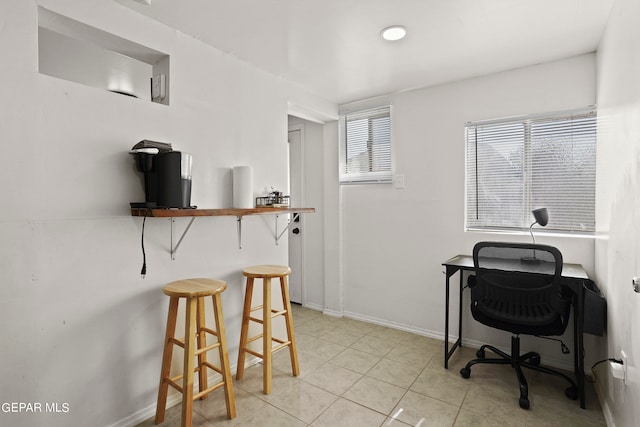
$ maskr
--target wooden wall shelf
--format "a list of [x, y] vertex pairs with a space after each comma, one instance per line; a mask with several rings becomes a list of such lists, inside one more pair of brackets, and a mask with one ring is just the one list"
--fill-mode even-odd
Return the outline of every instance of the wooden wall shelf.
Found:
[[[275, 215], [275, 233], [274, 231], [275, 244], [277, 245], [279, 240], [289, 227], [290, 223], [280, 232], [278, 232], [278, 216], [281, 214], [294, 214], [293, 220], [294, 222], [300, 213], [314, 213], [316, 208], [267, 207], [260, 207], [256, 208], [239, 209], [235, 208], [211, 209], [192, 209], [182, 208], [178, 209], [156, 208], [131, 208], [131, 216], [150, 218], [171, 218], [171, 237], [170, 248], [171, 258], [175, 260], [175, 254], [177, 250], [192, 224], [197, 217], [226, 216], [237, 216], [237, 225], [238, 247], [242, 249], [242, 217], [250, 215]], [[174, 233], [173, 230], [174, 218], [179, 217], [190, 217], [191, 219], [174, 247], [173, 238]]]

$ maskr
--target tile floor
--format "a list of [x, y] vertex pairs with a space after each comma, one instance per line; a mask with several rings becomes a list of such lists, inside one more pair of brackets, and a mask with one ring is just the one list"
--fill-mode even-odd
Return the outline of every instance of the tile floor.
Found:
[[[246, 369], [244, 379], [234, 382], [237, 417], [231, 421], [227, 419], [222, 389], [213, 392], [206, 400], [194, 402], [193, 426], [244, 426], [269, 427], [274, 426], [355, 427], [378, 426], [518, 426], [524, 427], [551, 426], [606, 426], [592, 383], [587, 383], [587, 410], [580, 409], [578, 402], [564, 397], [565, 382], [550, 376], [527, 370], [525, 374], [529, 382], [531, 410], [521, 410], [518, 404], [519, 393], [515, 373], [507, 366], [486, 365], [474, 367], [470, 379], [461, 378], [458, 371], [469, 360], [475, 357], [475, 349], [459, 349], [451, 360], [449, 370], [443, 369], [443, 342], [397, 330], [344, 318], [340, 319], [325, 316], [317, 311], [294, 305], [294, 319], [301, 373], [299, 377], [292, 377], [288, 350], [280, 351], [274, 355], [272, 395], [262, 394], [262, 365], [258, 364]], [[180, 426], [180, 404], [168, 410], [163, 426]], [[139, 425], [146, 427], [155, 425], [151, 419]]]

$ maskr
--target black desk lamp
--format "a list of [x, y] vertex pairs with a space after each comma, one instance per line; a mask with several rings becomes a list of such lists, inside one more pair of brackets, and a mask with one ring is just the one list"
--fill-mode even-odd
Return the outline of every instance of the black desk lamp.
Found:
[[[535, 238], [533, 233], [532, 228], [536, 223], [543, 227], [547, 225], [549, 219], [548, 210], [545, 208], [540, 208], [532, 210], [535, 220], [530, 226], [530, 232], [534, 245], [535, 243]], [[540, 262], [540, 260], [536, 258], [535, 249], [533, 251], [533, 257], [522, 257], [520, 262], [527, 263], [536, 264]]]

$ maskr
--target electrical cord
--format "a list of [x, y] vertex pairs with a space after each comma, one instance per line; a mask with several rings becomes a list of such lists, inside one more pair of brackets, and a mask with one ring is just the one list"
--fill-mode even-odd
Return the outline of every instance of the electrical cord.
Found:
[[591, 370], [591, 371], [593, 375], [593, 381], [589, 381], [595, 383], [597, 380], [597, 376], [595, 371], [594, 368], [599, 365], [605, 362], [614, 362], [619, 364], [623, 364], [623, 361], [620, 359], [612, 358], [608, 358], [596, 362], [592, 365]]
[[146, 256], [144, 244], [144, 234], [146, 219], [151, 209], [147, 209], [144, 216], [143, 220], [141, 238], [141, 246], [143, 257], [143, 264], [141, 270], [141, 276], [144, 280], [146, 273]]

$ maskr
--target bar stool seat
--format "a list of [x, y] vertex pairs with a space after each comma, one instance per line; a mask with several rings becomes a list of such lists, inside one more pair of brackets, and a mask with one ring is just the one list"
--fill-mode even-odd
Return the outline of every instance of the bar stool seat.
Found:
[[[155, 423], [160, 425], [164, 420], [169, 385], [182, 393], [182, 408], [181, 423], [182, 427], [190, 427], [192, 422], [192, 404], [195, 399], [205, 399], [209, 393], [223, 386], [224, 388], [228, 419], [236, 417], [235, 401], [229, 363], [222, 307], [221, 295], [228, 285], [224, 281], [204, 278], [196, 278], [177, 281], [167, 284], [162, 291], [170, 297], [157, 406], [156, 411]], [[170, 376], [173, 348], [176, 344], [184, 349], [183, 374], [174, 377]], [[179, 299], [186, 299], [185, 336], [180, 339], [175, 339], [175, 333]], [[205, 298], [212, 296], [215, 330], [207, 328], [205, 324]], [[221, 381], [208, 387], [207, 368], [217, 372], [222, 376]], [[217, 348], [219, 352], [220, 366], [215, 366], [207, 360], [207, 352]], [[194, 395], [194, 372], [198, 373], [199, 392]], [[207, 345], [207, 333], [218, 338], [216, 343]], [[194, 367], [194, 359], [197, 355], [198, 362]]]
[[[292, 270], [287, 266], [272, 265], [257, 265], [243, 269], [243, 274], [246, 278], [246, 289], [244, 303], [236, 378], [238, 380], [243, 378], [246, 352], [263, 359], [263, 394], [271, 394], [272, 353], [288, 346], [290, 355], [293, 376], [299, 376], [299, 367], [291, 307], [289, 299], [288, 278]], [[279, 279], [281, 291], [283, 310], [272, 310], [271, 289], [271, 279]], [[278, 316], [283, 316], [285, 321], [287, 336], [286, 341], [272, 336], [272, 319]], [[255, 279], [263, 279], [263, 304], [252, 308], [253, 285]], [[262, 325], [262, 333], [250, 338], [248, 336], [249, 322], [253, 321]], [[252, 342], [261, 338], [263, 339], [262, 354], [252, 350], [247, 346]], [[251, 312], [262, 310], [262, 318], [251, 316]], [[273, 342], [278, 343], [274, 348]]]

